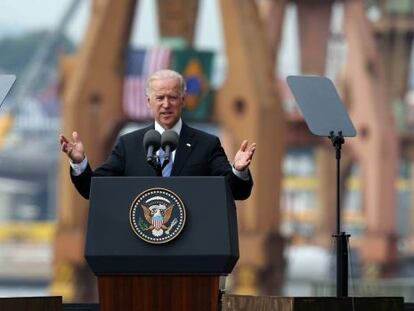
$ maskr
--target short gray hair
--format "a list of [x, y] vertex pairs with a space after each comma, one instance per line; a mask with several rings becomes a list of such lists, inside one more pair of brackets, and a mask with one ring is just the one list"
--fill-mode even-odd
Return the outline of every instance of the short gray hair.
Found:
[[186, 92], [186, 84], [184, 79], [182, 75], [179, 73], [175, 71], [168, 69], [163, 69], [155, 72], [148, 78], [146, 86], [146, 96], [149, 97], [151, 93], [152, 89], [152, 83], [155, 79], [156, 80], [172, 78], [178, 79], [181, 96], [184, 96]]

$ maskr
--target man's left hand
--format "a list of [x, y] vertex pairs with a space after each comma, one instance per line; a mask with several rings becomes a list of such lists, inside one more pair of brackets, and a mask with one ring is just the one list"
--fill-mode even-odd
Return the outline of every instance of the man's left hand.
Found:
[[233, 162], [233, 166], [236, 170], [241, 171], [247, 169], [251, 162], [256, 148], [256, 143], [253, 143], [249, 145], [247, 140], [244, 140], [241, 145], [240, 148], [236, 154]]

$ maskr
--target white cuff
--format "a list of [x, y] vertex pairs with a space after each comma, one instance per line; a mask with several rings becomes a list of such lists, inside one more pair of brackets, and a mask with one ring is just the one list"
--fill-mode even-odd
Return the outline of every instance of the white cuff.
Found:
[[233, 165], [232, 168], [232, 170], [235, 175], [239, 178], [245, 181], [249, 180], [250, 177], [249, 176], [248, 169], [247, 168], [242, 171], [236, 170]]
[[88, 163], [86, 155], [84, 159], [82, 162], [78, 163], [74, 163], [71, 161], [69, 161], [72, 169], [72, 175], [74, 176], [78, 176], [82, 174], [85, 170]]

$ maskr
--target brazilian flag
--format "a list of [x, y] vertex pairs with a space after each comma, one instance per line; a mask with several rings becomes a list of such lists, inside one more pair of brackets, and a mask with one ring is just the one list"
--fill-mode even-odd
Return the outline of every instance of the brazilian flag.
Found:
[[213, 53], [208, 51], [198, 51], [191, 49], [182, 49], [178, 50], [173, 50], [171, 56], [171, 69], [181, 73], [186, 81], [187, 87], [186, 105], [183, 111], [183, 118], [186, 120], [203, 122], [209, 120], [211, 112], [212, 102], [212, 94], [211, 83], [212, 69]]

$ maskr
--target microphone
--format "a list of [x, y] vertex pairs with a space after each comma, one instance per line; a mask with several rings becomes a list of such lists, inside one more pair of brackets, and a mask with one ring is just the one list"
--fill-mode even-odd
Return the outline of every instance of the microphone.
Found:
[[147, 152], [147, 154], [146, 159], [149, 164], [155, 167], [156, 163], [154, 162], [155, 158], [155, 154], [158, 149], [160, 148], [161, 142], [161, 135], [156, 130], [152, 129], [146, 132], [143, 138], [143, 144], [144, 148]]
[[171, 130], [165, 130], [161, 136], [161, 147], [164, 151], [164, 158], [163, 167], [165, 167], [168, 162], [169, 162], [171, 157], [171, 153], [177, 148], [179, 139], [179, 136], [175, 131]]

